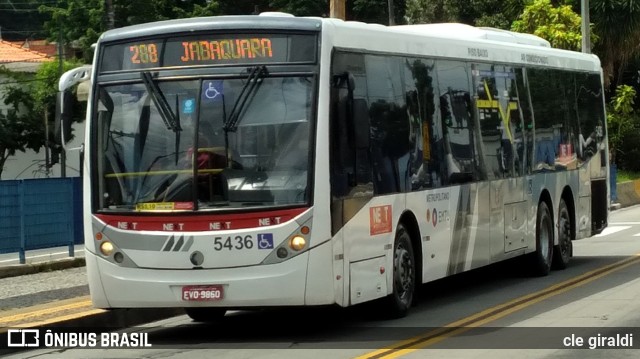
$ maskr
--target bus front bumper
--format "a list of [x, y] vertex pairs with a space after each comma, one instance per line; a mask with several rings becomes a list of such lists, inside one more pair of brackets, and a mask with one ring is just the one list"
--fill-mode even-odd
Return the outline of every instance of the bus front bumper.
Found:
[[[190, 307], [214, 306], [227, 308], [304, 305], [308, 253], [304, 253], [284, 262], [276, 264], [233, 268], [211, 269], [165, 270], [122, 267], [107, 261], [87, 251], [86, 262], [92, 301], [96, 308]], [[215, 300], [185, 300], [183, 290], [184, 286], [195, 286], [222, 287], [222, 297]]]

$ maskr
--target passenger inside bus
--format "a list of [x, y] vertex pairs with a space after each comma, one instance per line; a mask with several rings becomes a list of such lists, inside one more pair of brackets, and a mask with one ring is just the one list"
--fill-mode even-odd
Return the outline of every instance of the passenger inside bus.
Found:
[[554, 127], [553, 130], [547, 129], [539, 129], [536, 133], [536, 153], [535, 151], [536, 170], [553, 170], [555, 166], [556, 152], [560, 143], [560, 138], [559, 129]]

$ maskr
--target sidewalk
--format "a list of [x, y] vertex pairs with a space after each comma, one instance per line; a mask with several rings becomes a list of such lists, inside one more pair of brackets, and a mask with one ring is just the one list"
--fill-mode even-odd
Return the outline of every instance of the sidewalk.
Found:
[[40, 272], [84, 266], [85, 262], [84, 257], [84, 245], [75, 245], [74, 250], [73, 257], [69, 256], [69, 246], [49, 248], [29, 251], [25, 252], [26, 264], [19, 264], [19, 256], [17, 252], [0, 254], [0, 278], [18, 276], [32, 274]]

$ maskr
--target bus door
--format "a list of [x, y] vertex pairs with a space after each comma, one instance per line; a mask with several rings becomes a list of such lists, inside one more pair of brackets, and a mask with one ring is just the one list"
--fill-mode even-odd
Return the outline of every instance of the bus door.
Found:
[[516, 77], [512, 68], [503, 65], [474, 65], [473, 74], [477, 113], [481, 135], [480, 148], [487, 177], [490, 183], [491, 251], [493, 259], [497, 259], [512, 251], [524, 248], [528, 245], [525, 239], [528, 211], [528, 206], [524, 195], [525, 191], [524, 169], [525, 141], [523, 134], [523, 125], [516, 83]]

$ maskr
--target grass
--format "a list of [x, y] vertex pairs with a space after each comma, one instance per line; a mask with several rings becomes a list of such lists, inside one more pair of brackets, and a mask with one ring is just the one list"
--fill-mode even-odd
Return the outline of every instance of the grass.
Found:
[[617, 176], [616, 181], [617, 183], [634, 180], [639, 179], [640, 179], [640, 172], [635, 172], [623, 170], [618, 170], [617, 172]]

